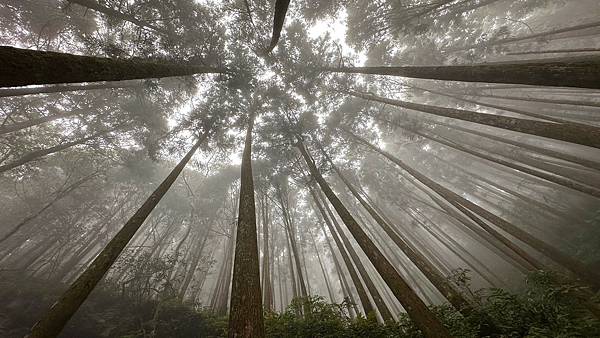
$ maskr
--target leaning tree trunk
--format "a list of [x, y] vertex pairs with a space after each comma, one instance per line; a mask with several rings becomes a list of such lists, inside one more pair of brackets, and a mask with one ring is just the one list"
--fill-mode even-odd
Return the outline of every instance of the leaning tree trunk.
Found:
[[452, 52], [466, 50], [475, 48], [486, 47], [510, 43], [522, 41], [537, 38], [569, 32], [574, 31], [587, 29], [596, 27], [600, 27], [600, 21], [577, 25], [569, 27], [562, 28], [531, 34], [519, 37], [509, 38], [486, 42], [478, 44], [470, 45], [465, 47], [451, 48], [444, 51], [448, 52]]
[[346, 225], [353, 236], [383, 279], [406, 310], [409, 316], [414, 322], [417, 327], [428, 337], [450, 337], [450, 335], [445, 327], [427, 307], [406, 282], [398, 273], [393, 266], [370, 239], [361, 227], [339, 199], [319, 172], [315, 164], [301, 140], [299, 140], [297, 146], [305, 160], [311, 175], [317, 182]]
[[344, 67], [340, 68], [328, 67], [322, 68], [322, 71], [344, 73], [387, 75], [415, 78], [454, 81], [523, 84], [534, 85], [587, 88], [600, 89], [600, 83], [597, 79], [597, 75], [600, 70], [600, 56], [591, 56], [586, 58], [565, 58], [558, 60], [537, 60], [519, 63], [498, 63], [443, 66], [400, 66], [362, 67]]
[[84, 7], [89, 8], [102, 13], [110, 17], [115, 18], [133, 23], [137, 26], [150, 29], [161, 34], [168, 35], [168, 32], [156, 26], [147, 23], [136, 18], [132, 15], [129, 15], [113, 9], [102, 5], [93, 0], [66, 0], [71, 3], [75, 3]]
[[110, 268], [134, 235], [174, 182], [201, 144], [208, 138], [209, 132], [205, 132], [165, 179], [115, 236], [99, 254], [81, 276], [75, 281], [52, 307], [32, 329], [30, 338], [49, 337], [56, 337]]
[[271, 52], [275, 47], [280, 39], [281, 33], [290, 1], [291, 0], [277, 0], [275, 4], [275, 8], [273, 22], [273, 28], [272, 37], [270, 43], [266, 51], [267, 54]]
[[600, 128], [590, 127], [586, 128], [580, 125], [552, 123], [504, 116], [480, 113], [466, 110], [426, 105], [384, 98], [352, 91], [350, 94], [354, 96], [403, 108], [414, 110], [433, 115], [481, 124], [528, 134], [589, 146], [591, 147], [600, 148]]
[[29, 95], [38, 94], [70, 92], [73, 91], [83, 91], [99, 89], [125, 88], [136, 87], [141, 87], [143, 82], [137, 81], [117, 81], [115, 82], [109, 82], [97, 84], [96, 83], [88, 84], [60, 85], [56, 85], [37, 87], [29, 88], [31, 87], [21, 88], [0, 88], [0, 97], [9, 97]]
[[26, 154], [20, 158], [9, 163], [4, 165], [0, 165], [0, 173], [10, 170], [25, 164], [39, 159], [42, 157], [64, 150], [74, 146], [82, 144], [101, 135], [108, 133], [113, 130], [108, 130], [99, 132], [87, 137], [58, 145], [49, 148], [33, 151]]
[[484, 94], [477, 94], [476, 96], [488, 98], [506, 100], [517, 101], [532, 102], [552, 104], [565, 105], [600, 108], [600, 103], [594, 102], [585, 101], [569, 100], [553, 99], [541, 98], [525, 97], [513, 96], [502, 95]]
[[224, 69], [211, 67], [174, 63], [163, 63], [144, 60], [124, 59], [113, 59], [100, 57], [84, 56], [63, 53], [21, 49], [12, 47], [0, 46], [0, 62], [3, 66], [0, 76], [0, 87], [10, 87], [32, 85], [87, 82], [108, 81], [114, 81], [181, 76], [185, 76], [202, 73], [224, 73]]
[[31, 119], [26, 121], [18, 122], [2, 126], [0, 126], [0, 135], [18, 131], [52, 121], [59, 119], [68, 117], [82, 113], [85, 113], [86, 111], [78, 109], [70, 112], [54, 114]]
[[370, 294], [384, 322], [389, 322], [394, 320], [392, 315], [383, 298], [377, 289], [371, 277], [367, 272], [357, 253], [356, 252], [345, 234], [341, 228], [333, 213], [323, 198], [321, 198], [324, 206], [337, 232], [356, 267]]
[[336, 301], [334, 295], [333, 295], [327, 271], [324, 266], [315, 240], [314, 236], [311, 231], [308, 231], [311, 238], [312, 242], [321, 270], [329, 297], [332, 304], [337, 302]]
[[509, 52], [505, 54], [507, 55], [520, 55], [539, 54], [543, 54], [564, 53], [572, 53], [593, 52], [600, 52], [600, 48], [581, 48], [577, 49], [564, 49], [550, 50], [528, 51], [521, 51]]
[[264, 337], [263, 313], [258, 251], [253, 177], [252, 170], [252, 131], [254, 123], [254, 114], [251, 114], [245, 141], [245, 145], [242, 160], [239, 209], [236, 240], [229, 322], [229, 337]]
[[[595, 289], [600, 288], [600, 276], [595, 272], [590, 271], [585, 265], [558, 250], [544, 241], [539, 239], [513, 224], [501, 218], [454, 192], [442, 186], [413, 168], [409, 166], [399, 159], [373, 145], [364, 139], [348, 131], [346, 131], [350, 136], [374, 151], [385, 157], [406, 171], [416, 179], [459, 208], [467, 209], [487, 220], [509, 234], [555, 261], [578, 277], [590, 284]], [[543, 268], [538, 262], [532, 261], [532, 265]]]
[[[313, 199], [314, 203], [317, 207], [330, 232], [346, 266], [359, 297], [362, 306], [366, 316], [367, 316], [374, 311], [367, 293], [345, 248], [334, 227], [330, 218], [321, 202], [320, 197], [310, 185], [309, 189]], [[351, 294], [351, 290], [348, 288], [349, 294]], [[340, 276], [344, 275], [342, 270]], [[331, 255], [334, 255], [333, 250]], [[323, 231], [325, 233], [324, 228]]]
[[428, 279], [436, 288], [457, 310], [466, 315], [470, 312], [471, 307], [468, 302], [431, 263], [424, 255], [417, 251], [412, 249], [407, 243], [407, 239], [396, 232], [393, 229], [367, 202], [344, 176], [334, 164], [328, 156], [326, 156], [335, 171], [353, 195], [365, 209], [369, 214], [400, 249], [410, 260]]
[[588, 194], [595, 197], [600, 198], [600, 189], [588, 185], [569, 178], [565, 178], [558, 174], [548, 172], [542, 167], [543, 172], [532, 167], [533, 165], [525, 163], [529, 166], [520, 165], [513, 159], [509, 160], [493, 156], [471, 148], [461, 145], [442, 136], [421, 132], [384, 119], [379, 119], [388, 123], [432, 141], [437, 142], [451, 148], [471, 155], [475, 157], [495, 163], [505, 167], [520, 171], [530, 175], [562, 186], [571, 189]]

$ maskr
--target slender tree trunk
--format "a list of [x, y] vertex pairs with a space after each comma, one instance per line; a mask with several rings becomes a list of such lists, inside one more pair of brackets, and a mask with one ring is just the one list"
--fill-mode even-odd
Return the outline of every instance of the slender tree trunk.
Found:
[[186, 293], [193, 278], [199, 263], [211, 230], [212, 226], [212, 221], [209, 221], [211, 225], [208, 228], [205, 232], [201, 243], [197, 249], [196, 247], [196, 252], [193, 256], [191, 264], [185, 276], [184, 280], [180, 289], [179, 295], [181, 299], [184, 299]]
[[108, 133], [110, 130], [106, 130], [81, 139], [68, 142], [54, 146], [49, 148], [33, 151], [26, 154], [20, 158], [9, 163], [4, 165], [0, 166], [0, 173], [2, 173], [20, 166], [33, 161], [37, 160], [42, 157], [67, 149], [74, 146], [82, 144], [101, 135]]
[[513, 160], [509, 160], [486, 154], [480, 151], [475, 150], [470, 147], [466, 147], [444, 137], [442, 137], [428, 133], [424, 133], [414, 129], [405, 127], [393, 122], [384, 120], [391, 124], [425, 138], [439, 143], [449, 147], [466, 153], [471, 155], [512, 169], [517, 170], [559, 185], [600, 198], [600, 189], [579, 182], [572, 179], [563, 177], [557, 174], [544, 172], [530, 167], [521, 165]]
[[242, 163], [239, 208], [232, 288], [229, 322], [229, 337], [264, 337], [262, 297], [260, 279], [255, 206], [251, 148], [252, 144], [252, 132], [254, 121], [254, 114], [251, 114], [245, 141], [245, 146], [242, 159]]
[[335, 230], [338, 234], [358, 271], [369, 292], [375, 304], [376, 308], [379, 312], [384, 322], [394, 321], [389, 309], [381, 296], [369, 274], [367, 272], [364, 266], [355, 250], [340, 226], [333, 213], [323, 198], [322, 199], [323, 205], [329, 216], [334, 226]]
[[418, 268], [436, 288], [457, 310], [466, 315], [470, 312], [471, 308], [469, 303], [429, 261], [426, 257], [419, 252], [413, 250], [410, 246], [406, 244], [407, 240], [398, 233], [394, 231], [390, 225], [376, 212], [343, 175], [327, 155], [326, 157], [329, 161], [340, 178], [345, 184], [353, 195], [365, 209], [369, 214], [400, 249]]
[[588, 107], [600, 108], [600, 103], [596, 102], [582, 101], [576, 100], [553, 99], [528, 97], [510, 96], [503, 95], [483, 94], [481, 93], [476, 96], [497, 99], [516, 101], [533, 102], [545, 103], [549, 104], [570, 105]]
[[[495, 215], [481, 207], [435, 182], [406, 164], [399, 159], [369, 143], [369, 142], [350, 132], [347, 132], [350, 136], [371, 149], [385, 157], [406, 171], [422, 183], [450, 202], [455, 206], [470, 210], [526, 244], [547, 256], [588, 283], [595, 289], [599, 288], [600, 277], [578, 261], [563, 253], [547, 243], [530, 234], [519, 227]], [[530, 262], [538, 268], [545, 268], [536, 262]]]
[[563, 58], [559, 60], [535, 60], [519, 63], [496, 63], [465, 65], [439, 66], [396, 66], [366, 67], [322, 68], [323, 71], [331, 72], [369, 74], [398, 76], [412, 78], [430, 79], [452, 81], [502, 83], [587, 88], [600, 89], [596, 74], [600, 69], [600, 57], [596, 56], [587, 57]]
[[477, 48], [493, 46], [527, 40], [536, 38], [545, 37], [552, 35], [586, 29], [592, 28], [600, 26], [600, 21], [599, 21], [582, 24], [569, 27], [555, 29], [542, 32], [538, 33], [535, 33], [519, 37], [508, 38], [471, 45], [465, 47], [451, 48], [446, 50], [446, 52], [452, 52]]
[[527, 51], [521, 51], [509, 52], [505, 54], [507, 55], [518, 55], [541, 54], [564, 53], [570, 53], [593, 52], [600, 52], [600, 48], [580, 48], [578, 49], [561, 49], [549, 50]]
[[331, 289], [329, 278], [327, 271], [324, 266], [317, 246], [316, 241], [313, 234], [309, 230], [309, 235], [311, 238], [315, 251], [323, 276], [326, 287], [330, 300], [332, 304], [336, 303], [336, 301]]
[[135, 87], [140, 87], [144, 84], [139, 81], [121, 81], [100, 83], [65, 85], [54, 85], [38, 87], [12, 88], [0, 88], [0, 97], [9, 97], [31, 95], [37, 94], [58, 93], [77, 91], [83, 91], [101, 89], [126, 88]]
[[158, 27], [137, 19], [132, 15], [128, 15], [108, 7], [100, 5], [100, 4], [93, 0], [67, 0], [71, 3], [77, 4], [82, 6], [102, 13], [112, 18], [116, 18], [122, 20], [127, 21], [136, 25], [142, 28], [146, 28], [165, 35], [168, 35], [168, 32]]
[[292, 299], [294, 299], [300, 297], [298, 290], [296, 275], [294, 267], [293, 254], [292, 247], [291, 249], [289, 233], [285, 228], [285, 233], [286, 247], [288, 255], [288, 266], [289, 264], [288, 270], [289, 268], [290, 281], [292, 289]]
[[396, 297], [406, 310], [409, 316], [420, 330], [428, 337], [450, 337], [450, 335], [445, 327], [418, 297], [411, 288], [398, 273], [393, 266], [364, 232], [361, 227], [335, 194], [321, 175], [312, 159], [301, 141], [296, 144], [305, 160], [312, 176], [317, 182], [348, 228], [353, 236]]
[[185, 76], [201, 73], [224, 73], [224, 69], [203, 66], [171, 63], [163, 63], [128, 59], [128, 60], [76, 55], [63, 53], [32, 50], [0, 46], [0, 64], [4, 64], [0, 77], [0, 87], [11, 87], [33, 85], [87, 82], [110, 81]]
[[79, 110], [75, 110], [75, 111], [64, 113], [55, 114], [31, 119], [26, 121], [18, 122], [6, 125], [0, 127], [0, 135], [22, 130], [28, 128], [59, 119], [69, 117], [83, 112]]
[[199, 147], [208, 137], [209, 133], [205, 132], [172, 171], [143, 204], [94, 260], [90, 266], [85, 270], [52, 307], [32, 329], [30, 338], [45, 337], [56, 337], [98, 283], [110, 268], [142, 224], [169, 189]]
[[597, 148], [600, 148], [600, 129], [592, 127], [586, 128], [576, 125], [571, 125], [530, 120], [504, 116], [480, 113], [472, 111], [426, 105], [397, 100], [394, 100], [356, 92], [350, 92], [351, 95], [362, 98], [366, 100], [370, 100], [434, 115], [496, 127], [523, 133], [579, 144]]
[[270, 267], [269, 242], [269, 228], [270, 222], [268, 213], [269, 211], [268, 200], [266, 196], [263, 198], [262, 209], [262, 214], [263, 218], [262, 222], [263, 226], [263, 259], [262, 288], [264, 295], [263, 305], [266, 312], [272, 311], [273, 304], [272, 295], [272, 287]]

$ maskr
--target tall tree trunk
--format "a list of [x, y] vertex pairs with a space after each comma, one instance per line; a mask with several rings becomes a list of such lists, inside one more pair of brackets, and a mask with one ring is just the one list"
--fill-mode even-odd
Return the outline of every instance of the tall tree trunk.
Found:
[[245, 141], [245, 145], [242, 160], [239, 208], [232, 288], [229, 322], [229, 337], [264, 337], [263, 313], [259, 266], [254, 190], [252, 167], [252, 131], [254, 123], [254, 114], [251, 114]]
[[31, 50], [0, 46], [0, 64], [4, 64], [0, 78], [0, 87], [11, 87], [31, 85], [107, 81], [114, 81], [181, 76], [186, 76], [201, 73], [223, 73], [225, 69], [204, 66], [170, 63], [164, 63], [126, 59], [113, 59], [100, 57], [84, 56], [63, 53]]
[[571, 53], [592, 52], [600, 52], [600, 48], [581, 48], [577, 49], [561, 49], [549, 50], [527, 51], [521, 51], [509, 52], [505, 54], [507, 55], [519, 55], [538, 54], [542, 54], [563, 53]]
[[72, 3], [77, 4], [87, 8], [89, 8], [102, 13], [112, 18], [116, 18], [122, 20], [130, 22], [140, 27], [149, 29], [168, 36], [168, 32], [156, 26], [149, 24], [148, 23], [135, 18], [133, 15], [129, 15], [118, 11], [108, 7], [102, 5], [93, 0], [66, 0]]
[[472, 111], [434, 106], [420, 104], [397, 100], [394, 100], [356, 92], [350, 92], [351, 95], [365, 99], [413, 110], [433, 115], [451, 118], [495, 127], [524, 133], [593, 147], [600, 148], [600, 129], [592, 127], [586, 128], [577, 125], [553, 123], [496, 115], [480, 113]]
[[65, 292], [61, 297], [32, 329], [30, 338], [45, 337], [56, 337], [84, 301], [113, 264], [128, 243], [180, 174], [195, 152], [208, 137], [209, 132], [205, 132], [164, 180], [101, 252], [84, 272]]
[[[374, 311], [369, 299], [368, 295], [365, 290], [357, 272], [345, 248], [332, 223], [333, 221], [327, 213], [320, 199], [320, 197], [310, 185], [309, 189], [313, 198], [313, 200], [323, 219], [327, 225], [329, 230], [344, 261], [359, 297], [362, 306], [364, 311], [367, 316]], [[343, 270], [340, 275], [343, 276]], [[333, 250], [331, 255], [334, 255]], [[324, 228], [323, 231], [325, 233]]]
[[324, 266], [317, 246], [316, 241], [313, 234], [309, 230], [309, 235], [311, 238], [313, 245], [323, 276], [326, 287], [330, 301], [333, 305], [336, 301], [334, 295], [333, 295], [327, 271]]
[[400, 233], [395, 232], [392, 228], [367, 202], [344, 176], [334, 164], [324, 151], [322, 151], [332, 166], [334, 170], [345, 184], [352, 194], [359, 202], [376, 222], [400, 249], [417, 267], [449, 302], [458, 310], [462, 313], [466, 315], [470, 312], [471, 307], [467, 300], [461, 295], [424, 255], [417, 251], [413, 250], [407, 243], [407, 239], [400, 235]]
[[186, 274], [183, 282], [179, 292], [179, 298], [184, 299], [186, 293], [193, 278], [199, 263], [211, 230], [212, 226], [212, 221], [210, 221], [209, 226], [205, 232], [202, 241], [198, 247], [196, 248], [196, 252], [193, 256], [190, 266]]
[[294, 266], [293, 253], [290, 241], [289, 231], [285, 228], [285, 233], [286, 247], [288, 255], [288, 265], [291, 286], [292, 288], [292, 300], [301, 296], [298, 290], [296, 275]]
[[600, 57], [592, 56], [584, 58], [579, 57], [571, 58], [563, 58], [559, 60], [534, 60], [518, 63], [496, 63], [465, 65], [437, 66], [405, 66], [357, 67], [348, 67], [340, 68], [326, 67], [321, 70], [329, 72], [386, 75], [415, 78], [454, 81], [523, 84], [534, 85], [587, 88], [600, 89], [596, 74], [600, 69]]
[[452, 52], [484, 47], [494, 46], [504, 44], [522, 41], [536, 38], [545, 37], [558, 34], [580, 30], [592, 28], [600, 26], [600, 21], [599, 21], [582, 24], [569, 27], [555, 29], [523, 36], [503, 39], [485, 42], [468, 46], [455, 48], [451, 48], [444, 50], [447, 52]]
[[273, 28], [272, 37], [269, 45], [266, 51], [266, 54], [270, 53], [274, 49], [278, 42], [280, 38], [281, 33], [290, 1], [291, 0], [276, 0], [274, 13], [273, 24]]
[[144, 84], [139, 81], [121, 81], [100, 83], [65, 85], [54, 85], [38, 87], [12, 88], [0, 88], [0, 97], [9, 97], [31, 95], [36, 94], [59, 93], [75, 91], [83, 91], [99, 89], [125, 88], [136, 87], [140, 87]]
[[305, 160], [309, 169], [311, 175], [317, 182], [346, 225], [353, 236], [383, 279], [406, 310], [409, 316], [420, 330], [428, 337], [450, 337], [450, 335], [444, 326], [418, 297], [408, 284], [400, 276], [393, 266], [370, 239], [339, 199], [319, 172], [315, 164], [306, 149], [303, 143], [299, 139], [297, 146]]
[[2, 173], [20, 166], [33, 161], [37, 160], [42, 157], [67, 149], [74, 146], [82, 144], [101, 135], [106, 134], [112, 130], [106, 130], [81, 139], [68, 142], [54, 146], [49, 148], [37, 150], [30, 152], [19, 158], [7, 164], [0, 166], [0, 173]]
[[496, 99], [516, 101], [533, 102], [552, 104], [567, 105], [572, 105], [576, 106], [589, 107], [600, 108], [600, 103], [596, 102], [583, 101], [577, 100], [552, 99], [542, 98], [525, 97], [515, 96], [499, 95], [487, 94], [480, 93], [476, 96]]
[[340, 226], [329, 206], [322, 196], [321, 197], [323, 206], [327, 212], [334, 227], [351, 258], [368, 290], [375, 304], [376, 308], [379, 312], [384, 322], [393, 321], [393, 317], [389, 309], [385, 303], [369, 274], [367, 272], [357, 253]]
[[262, 208], [262, 212], [263, 238], [263, 251], [262, 276], [263, 304], [265, 311], [272, 311], [273, 307], [272, 287], [270, 267], [270, 260], [269, 227], [270, 223], [269, 214], [269, 209], [267, 196], [265, 195], [263, 199], [261, 204]]
[[[550, 173], [532, 168], [531, 167], [533, 165], [525, 163], [529, 166], [523, 166], [513, 160], [504, 159], [496, 156], [492, 156], [480, 151], [475, 150], [470, 147], [463, 146], [442, 136], [434, 135], [430, 133], [426, 133], [406, 127], [402, 126], [397, 123], [386, 120], [383, 120], [389, 123], [400, 128], [411, 132], [417, 135], [471, 155], [485, 160], [493, 162], [506, 167], [523, 172], [528, 174], [562, 186], [600, 198], [600, 189], [579, 182], [572, 179], [563, 177], [558, 174]], [[546, 170], [544, 167], [542, 170]]]
[[31, 119], [26, 121], [18, 122], [6, 125], [0, 127], [0, 135], [22, 130], [31, 127], [35, 126], [58, 119], [69, 117], [78, 114], [82, 113], [84, 111], [78, 110], [69, 112], [56, 114]]
[[[564, 267], [575, 275], [591, 285], [594, 289], [598, 289], [600, 285], [600, 277], [578, 261], [558, 250], [544, 241], [539, 239], [513, 224], [499, 217], [452, 191], [440, 185], [406, 164], [399, 159], [373, 145], [364, 139], [350, 132], [346, 132], [353, 138], [378, 153], [385, 157], [406, 171], [422, 183], [450, 202], [455, 206], [470, 210], [526, 244], [550, 258]], [[530, 262], [537, 268], [546, 268], [535, 262]]]

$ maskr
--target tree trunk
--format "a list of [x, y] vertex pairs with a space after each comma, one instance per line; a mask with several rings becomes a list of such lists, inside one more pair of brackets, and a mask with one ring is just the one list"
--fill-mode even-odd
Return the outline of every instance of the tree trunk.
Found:
[[246, 136], [242, 162], [239, 207], [232, 288], [229, 322], [229, 337], [264, 337], [262, 297], [260, 279], [256, 220], [251, 148], [252, 144], [252, 131], [254, 123], [254, 114], [251, 114]]
[[52, 307], [32, 329], [30, 338], [47, 337], [56, 337], [98, 283], [107, 272], [139, 228], [169, 189], [201, 144], [207, 139], [209, 134], [205, 132], [165, 179], [150, 196], [94, 260], [81, 276], [75, 281]]
[[596, 102], [591, 102], [572, 100], [551, 99], [526, 97], [512, 96], [497, 95], [489, 94], [477, 94], [477, 96], [490, 98], [497, 99], [517, 101], [534, 102], [545, 103], [549, 104], [570, 105], [588, 107], [600, 108], [600, 103]]
[[562, 28], [526, 35], [525, 36], [509, 38], [492, 41], [485, 42], [478, 44], [470, 45], [465, 47], [451, 48], [444, 51], [448, 52], [452, 52], [466, 50], [476, 48], [493, 46], [521, 41], [553, 35], [580, 30], [592, 28], [600, 26], [600, 21], [596, 21], [598, 22], [593, 22]]
[[140, 87], [144, 84], [139, 81], [117, 81], [115, 82], [109, 82], [97, 84], [93, 83], [89, 84], [61, 85], [56, 85], [37, 87], [32, 88], [28, 87], [22, 88], [0, 88], [0, 97], [9, 97], [31, 95], [36, 94], [59, 93], [75, 91], [83, 91], [99, 89], [125, 88], [134, 87]]
[[316, 241], [313, 234], [309, 230], [309, 235], [311, 238], [319, 264], [320, 267], [323, 275], [324, 280], [330, 301], [333, 305], [336, 301], [331, 288], [329, 278], [327, 271], [324, 266], [317, 246]]
[[185, 295], [194, 276], [196, 270], [200, 261], [202, 254], [210, 233], [212, 226], [209, 226], [205, 232], [201, 243], [197, 249], [196, 247], [196, 252], [192, 259], [191, 264], [186, 274], [183, 282], [179, 292], [180, 299], [184, 299]]
[[0, 80], [0, 87], [11, 87], [31, 85], [107, 81], [114, 81], [181, 76], [186, 76], [201, 73], [224, 73], [225, 69], [204, 66], [170, 63], [166, 63], [129, 59], [116, 59], [88, 56], [83, 56], [63, 53], [31, 50], [0, 46], [0, 64], [4, 64]]
[[31, 119], [26, 121], [18, 122], [6, 125], [0, 127], [0, 135], [6, 134], [42, 124], [48, 122], [58, 119], [69, 117], [84, 112], [80, 110], [75, 110], [75, 111], [64, 113], [55, 114]]
[[[319, 196], [311, 186], [308, 187], [312, 196], [313, 200], [323, 219], [327, 225], [329, 230], [344, 261], [359, 297], [361, 304], [366, 315], [374, 311], [371, 304], [368, 296], [345, 248], [335, 229], [329, 216], [325, 210]], [[344, 275], [342, 270], [340, 276]], [[348, 289], [349, 293], [351, 294], [350, 289]], [[334, 255], [333, 250], [331, 255]], [[325, 233], [324, 228], [323, 231]]]
[[262, 208], [262, 212], [263, 220], [262, 218], [263, 232], [263, 243], [262, 286], [263, 294], [264, 298], [263, 303], [264, 308], [266, 312], [272, 311], [273, 307], [272, 286], [270, 267], [270, 260], [269, 227], [270, 223], [269, 214], [269, 210], [268, 201], [265, 195], [261, 204]]
[[66, 0], [71, 3], [75, 3], [84, 7], [89, 8], [102, 13], [110, 17], [130, 22], [140, 27], [149, 29], [168, 36], [168, 32], [160, 28], [137, 19], [132, 15], [128, 15], [108, 7], [100, 5], [100, 4], [93, 0]]
[[335, 230], [338, 234], [358, 271], [370, 294], [375, 304], [376, 308], [379, 312], [384, 322], [388, 322], [393, 321], [393, 317], [389, 309], [381, 296], [369, 274], [367, 272], [364, 266], [354, 248], [341, 228], [333, 213], [327, 204], [325, 200], [321, 197], [323, 205], [329, 216], [334, 226]]
[[509, 160], [489, 155], [465, 146], [461, 145], [442, 136], [434, 135], [430, 133], [424, 133], [420, 131], [405, 127], [391, 121], [383, 120], [400, 128], [430, 140], [437, 142], [446, 146], [466, 153], [479, 158], [516, 170], [523, 172], [528, 174], [562, 186], [568, 188], [591, 195], [600, 199], [600, 189], [588, 185], [553, 173], [549, 173], [529, 167], [531, 164], [527, 164], [528, 166], [524, 166], [519, 164], [513, 160]]
[[270, 53], [276, 46], [280, 38], [281, 33], [290, 1], [291, 0], [276, 0], [275, 7], [273, 23], [273, 30], [271, 39], [270, 44], [266, 51], [266, 54]]
[[76, 145], [79, 145], [84, 143], [99, 136], [107, 133], [112, 130], [106, 130], [81, 139], [68, 142], [54, 146], [49, 148], [33, 151], [26, 154], [20, 158], [9, 163], [4, 165], [0, 166], [0, 173], [10, 170], [45, 156], [67, 149]]
[[362, 67], [348, 67], [340, 68], [328, 67], [322, 68], [323, 71], [332, 72], [399, 76], [403, 77], [453, 81], [499, 83], [586, 88], [600, 89], [600, 85], [596, 75], [600, 70], [600, 56], [591, 56], [587, 57], [565, 58], [558, 60], [535, 60], [519, 63], [496, 63], [465, 65], [439, 66], [400, 66]]
[[600, 148], [600, 128], [586, 128], [576, 125], [569, 125], [530, 120], [489, 114], [480, 113], [472, 111], [426, 105], [378, 97], [370, 94], [366, 94], [355, 92], [350, 92], [351, 95], [365, 99], [422, 112], [429, 114], [461, 120], [529, 134], [593, 147]]
[[[599, 289], [600, 276], [593, 272], [580, 262], [563, 253], [547, 243], [530, 234], [519, 227], [495, 215], [481, 207], [435, 182], [406, 164], [399, 159], [373, 145], [359, 136], [347, 131], [348, 135], [390, 160], [428, 187], [457, 207], [470, 210], [531, 247], [547, 256], [588, 283], [595, 289]], [[536, 262], [530, 262], [537, 268], [545, 268]]]
[[600, 52], [600, 48], [580, 48], [578, 49], [566, 49], [550, 50], [528, 51], [523, 51], [509, 52], [505, 54], [507, 55], [519, 55], [540, 54], [565, 53], [571, 53], [592, 52]]
[[393, 230], [391, 226], [376, 212], [343, 175], [323, 150], [324, 154], [332, 166], [334, 170], [345, 184], [352, 194], [360, 203], [369, 214], [400, 249], [418, 268], [448, 301], [458, 310], [466, 316], [470, 311], [471, 307], [468, 302], [429, 261], [426, 257], [419, 252], [414, 250], [406, 243], [408, 240]]
[[414, 322], [417, 327], [428, 337], [451, 337], [447, 330], [443, 325], [419, 298], [407, 283], [402, 278], [395, 269], [361, 228], [354, 218], [335, 194], [321, 175], [312, 159], [303, 144], [299, 139], [297, 146], [302, 154], [309, 169], [311, 175], [317, 182], [348, 228], [353, 236], [396, 297], [406, 310], [409, 316]]

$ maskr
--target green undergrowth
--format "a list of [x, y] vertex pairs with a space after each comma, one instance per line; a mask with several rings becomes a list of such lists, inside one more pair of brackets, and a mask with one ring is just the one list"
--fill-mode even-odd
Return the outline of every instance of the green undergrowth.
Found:
[[[586, 288], [573, 283], [556, 282], [562, 278], [552, 273], [540, 271], [532, 274], [528, 277], [525, 289], [516, 294], [499, 289], [488, 289], [470, 293], [476, 309], [466, 318], [448, 306], [436, 306], [431, 308], [455, 337], [600, 337], [600, 322], [589, 310], [592, 305], [598, 306], [598, 299]], [[223, 337], [227, 335], [227, 318], [214, 316], [209, 311], [190, 304], [183, 304], [176, 299], [157, 301], [135, 301], [115, 294], [105, 287], [91, 296], [71, 321], [61, 337], [128, 337]], [[265, 327], [268, 337], [423, 337], [406, 315], [401, 315], [394, 323], [380, 324], [374, 316], [350, 318], [348, 310], [351, 305], [346, 302], [339, 304], [329, 304], [322, 297], [296, 298], [284, 312], [265, 312]], [[0, 337], [23, 337], [29, 328], [59, 293], [59, 289], [46, 282], [29, 279], [20, 280], [18, 284], [4, 277], [2, 284], [0, 315], [2, 322]], [[18, 290], [14, 291], [14, 285], [18, 285]], [[310, 308], [307, 314], [302, 313]]]

